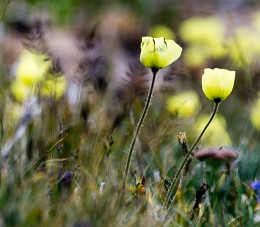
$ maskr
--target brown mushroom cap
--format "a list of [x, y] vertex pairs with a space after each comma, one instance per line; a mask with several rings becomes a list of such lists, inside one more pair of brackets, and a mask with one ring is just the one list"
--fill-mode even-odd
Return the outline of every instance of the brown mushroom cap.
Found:
[[221, 148], [207, 148], [199, 150], [195, 152], [194, 153], [194, 157], [201, 161], [206, 159], [210, 159], [227, 160], [234, 160], [238, 158], [238, 152], [233, 149], [229, 148], [225, 148], [219, 147]]

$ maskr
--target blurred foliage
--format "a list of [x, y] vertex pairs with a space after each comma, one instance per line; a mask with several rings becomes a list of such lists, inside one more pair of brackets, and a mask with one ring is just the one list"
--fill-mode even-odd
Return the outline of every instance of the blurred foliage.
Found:
[[[260, 180], [260, 140], [258, 112], [260, 83], [259, 50], [259, 1], [167, 1], [154, 1], [136, 0], [132, 1], [70, 0], [12, 0], [0, 25], [0, 139], [1, 153], [6, 144], [12, 144], [8, 158], [1, 156], [0, 201], [0, 226], [157, 226], [161, 224], [165, 226], [251, 226], [258, 225], [257, 192], [251, 188], [251, 182]], [[195, 140], [213, 108], [212, 104], [203, 94], [201, 87], [201, 77], [205, 67], [212, 68], [217, 67], [237, 71], [233, 93], [220, 105], [219, 113], [197, 148], [229, 146], [240, 155], [232, 163], [225, 160], [208, 160], [200, 161], [193, 158], [185, 169], [174, 193], [175, 199], [168, 214], [162, 209], [167, 191], [185, 153], [177, 138], [178, 132], [186, 132], [188, 147]], [[161, 25], [182, 46], [184, 53], [177, 62], [158, 73], [155, 92], [149, 112], [135, 148], [128, 184], [123, 199], [121, 190], [126, 158], [133, 132], [142, 110], [152, 73], [139, 63], [141, 37], [155, 31], [156, 25]], [[17, 78], [17, 69], [22, 51], [29, 47], [48, 55], [53, 65], [44, 74], [44, 80], [34, 84], [26, 98], [19, 101], [15, 99], [12, 89], [24, 94], [22, 89], [13, 85]], [[189, 91], [198, 95], [189, 117], [179, 117], [168, 110], [168, 100]], [[29, 99], [36, 96], [41, 111], [39, 115], [25, 114]], [[197, 208], [193, 210], [203, 182], [210, 187], [201, 197]], [[217, 37], [208, 31], [215, 27], [210, 24], [212, 17], [220, 27]], [[7, 1], [1, 1], [0, 14]], [[178, 108], [191, 108], [180, 103]], [[192, 25], [187, 25], [188, 21], [193, 21]], [[14, 138], [19, 133], [19, 139]]]

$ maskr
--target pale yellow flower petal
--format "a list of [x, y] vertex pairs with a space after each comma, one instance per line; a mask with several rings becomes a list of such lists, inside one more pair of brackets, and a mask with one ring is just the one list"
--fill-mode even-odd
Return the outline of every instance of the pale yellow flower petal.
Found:
[[182, 50], [182, 48], [172, 40], [167, 40], [163, 38], [142, 37], [141, 49], [140, 60], [142, 64], [146, 67], [150, 68], [159, 69], [163, 68], [169, 65], [175, 61], [180, 57]]

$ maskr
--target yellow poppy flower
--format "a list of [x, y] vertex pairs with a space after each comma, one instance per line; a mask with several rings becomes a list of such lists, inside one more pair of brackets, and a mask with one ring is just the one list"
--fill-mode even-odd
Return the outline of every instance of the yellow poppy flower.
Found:
[[216, 102], [219, 102], [226, 99], [229, 96], [233, 89], [235, 78], [235, 71], [228, 71], [230, 70], [216, 68], [212, 69], [206, 68], [205, 70], [204, 68], [204, 73], [202, 76], [202, 89], [207, 98]]
[[172, 40], [170, 40], [163, 38], [142, 37], [141, 48], [140, 60], [143, 65], [148, 68], [156, 69], [160, 69], [165, 67], [169, 65], [175, 61], [180, 57], [182, 50], [182, 48]]
[[51, 61], [49, 60], [47, 55], [34, 53], [26, 49], [21, 53], [21, 54], [17, 68], [17, 79], [18, 79], [26, 85], [29, 86], [33, 85], [37, 83], [43, 79], [44, 75], [47, 71], [51, 65]]

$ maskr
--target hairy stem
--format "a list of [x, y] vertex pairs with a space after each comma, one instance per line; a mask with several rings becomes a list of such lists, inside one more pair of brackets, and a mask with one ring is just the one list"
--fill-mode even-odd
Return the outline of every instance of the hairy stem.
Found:
[[170, 199], [173, 192], [173, 190], [179, 178], [181, 173], [194, 149], [197, 145], [200, 140], [208, 127], [212, 121], [214, 117], [217, 112], [218, 108], [220, 102], [219, 101], [215, 101], [215, 106], [212, 114], [209, 120], [202, 131], [197, 139], [192, 146], [189, 151], [186, 155], [185, 158], [173, 179], [172, 182], [170, 189], [168, 191], [167, 196], [164, 203], [164, 207], [167, 209], [171, 208], [170, 207]]
[[142, 113], [141, 118], [140, 118], [134, 133], [133, 139], [130, 147], [126, 164], [125, 173], [124, 171], [123, 187], [123, 191], [124, 191], [127, 178], [130, 166], [130, 164], [134, 148], [139, 132], [147, 114], [152, 96], [154, 86], [155, 82], [156, 75], [158, 71], [158, 69], [152, 69], [153, 75], [152, 80], [147, 98], [145, 105], [145, 106]]

